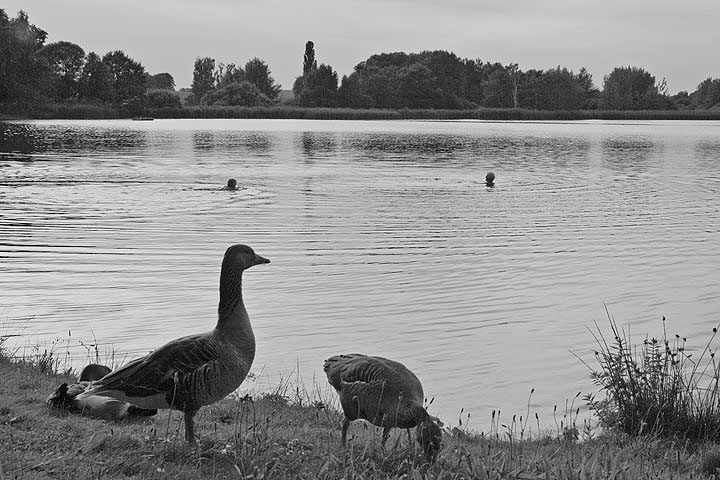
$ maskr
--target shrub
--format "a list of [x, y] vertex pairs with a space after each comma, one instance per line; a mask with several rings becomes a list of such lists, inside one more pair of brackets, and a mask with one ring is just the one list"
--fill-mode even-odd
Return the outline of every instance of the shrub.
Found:
[[631, 346], [628, 334], [620, 329], [608, 314], [612, 335], [612, 340], [606, 340], [596, 323], [597, 333], [592, 332], [600, 349], [596, 353], [599, 369], [591, 369], [591, 379], [605, 392], [605, 398], [597, 401], [591, 396], [586, 398], [590, 407], [597, 413], [602, 426], [620, 430], [630, 435], [655, 434], [667, 437], [677, 437], [699, 441], [720, 439], [720, 391], [719, 387], [720, 365], [716, 364], [715, 359], [717, 328], [713, 329], [709, 340], [696, 358], [687, 350], [687, 339], [678, 335], [668, 339], [664, 316], [662, 338], [646, 338], [640, 346]]
[[154, 90], [150, 90], [147, 95], [148, 96], [148, 100], [147, 104], [149, 108], [162, 108], [166, 107], [173, 108], [180, 108], [181, 104], [179, 96], [172, 91], [158, 89]]
[[247, 81], [235, 82], [208, 93], [202, 98], [201, 103], [210, 106], [269, 106], [273, 104], [272, 100], [260, 91], [257, 86]]

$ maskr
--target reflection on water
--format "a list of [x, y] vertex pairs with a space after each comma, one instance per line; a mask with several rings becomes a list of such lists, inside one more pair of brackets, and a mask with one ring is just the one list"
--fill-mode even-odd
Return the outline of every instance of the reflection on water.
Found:
[[606, 166], [611, 169], [620, 172], [631, 172], [638, 173], [646, 171], [651, 166], [650, 163], [657, 153], [655, 150], [661, 147], [646, 137], [619, 136], [606, 139], [602, 142], [603, 156], [603, 160]]
[[[719, 172], [718, 122], [601, 123], [363, 122], [212, 120], [0, 123], [0, 326], [43, 342], [72, 335], [70, 354], [81, 363], [88, 353], [74, 341], [92, 342], [93, 336], [131, 358], [180, 335], [207, 330], [214, 324], [220, 259], [228, 244], [246, 242], [273, 263], [250, 270], [245, 277], [245, 296], [258, 340], [257, 385], [294, 373], [310, 384], [315, 376], [322, 383], [321, 361], [335, 353], [362, 352], [399, 358], [419, 374], [438, 414], [451, 421], [464, 407], [482, 428], [492, 409], [525, 413], [530, 389], [535, 388], [531, 406], [550, 422], [552, 406], [593, 388], [586, 369], [569, 350], [592, 362], [593, 340], [587, 329], [595, 321], [604, 326], [604, 302], [618, 321], [630, 325], [639, 342], [645, 333], [659, 334], [662, 316], [695, 347], [703, 345], [716, 322], [720, 305]], [[494, 188], [485, 187], [485, 174], [492, 170], [497, 175]], [[239, 180], [236, 192], [221, 189], [230, 177]]]
[[224, 132], [201, 131], [193, 133], [193, 145], [195, 149], [200, 151], [207, 150], [217, 150], [221, 153], [233, 154], [244, 153], [268, 153], [272, 148], [272, 139], [268, 136], [262, 133], [256, 132]]
[[299, 145], [306, 157], [311, 158], [321, 155], [331, 154], [337, 150], [338, 146], [337, 134], [320, 132], [303, 132], [301, 138]]
[[55, 154], [85, 151], [96, 153], [108, 151], [139, 149], [145, 147], [145, 133], [127, 128], [109, 129], [96, 128], [91, 126], [83, 127], [75, 127], [59, 124], [44, 126], [33, 124], [0, 124], [0, 144], [3, 152], [40, 154], [39, 153], [49, 152]]

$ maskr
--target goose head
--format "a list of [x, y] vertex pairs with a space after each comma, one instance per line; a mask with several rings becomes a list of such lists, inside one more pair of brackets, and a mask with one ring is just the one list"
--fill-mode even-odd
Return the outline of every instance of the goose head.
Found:
[[112, 371], [110, 368], [106, 366], [98, 364], [88, 364], [81, 372], [79, 381], [95, 381], [100, 379]]
[[255, 253], [251, 247], [243, 244], [237, 244], [231, 246], [226, 250], [223, 261], [223, 266], [235, 271], [239, 270], [241, 271], [249, 268], [255, 265], [261, 264], [270, 263], [270, 260]]
[[493, 185], [495, 177], [495, 174], [492, 172], [488, 172], [485, 178], [486, 184], [486, 185], [491, 186]]
[[442, 446], [442, 432], [441, 428], [442, 424], [436, 417], [428, 416], [417, 426], [417, 440], [424, 452], [427, 460], [430, 464], [434, 462]]

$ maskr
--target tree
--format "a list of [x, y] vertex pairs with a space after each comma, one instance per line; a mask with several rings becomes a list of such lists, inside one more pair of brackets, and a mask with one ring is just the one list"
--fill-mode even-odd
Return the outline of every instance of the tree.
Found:
[[52, 86], [55, 96], [58, 100], [65, 100], [73, 98], [77, 96], [79, 89], [79, 82], [85, 60], [85, 53], [83, 49], [76, 44], [65, 41], [60, 41], [49, 44], [40, 49], [37, 53], [46, 59], [52, 73]]
[[606, 109], [629, 110], [651, 109], [657, 106], [659, 94], [655, 82], [655, 77], [640, 67], [616, 67], [611, 73], [604, 78], [604, 88], [602, 94], [602, 106]]
[[270, 73], [268, 65], [262, 60], [256, 57], [246, 63], [244, 70], [246, 80], [256, 85], [263, 94], [272, 100], [276, 100], [281, 89], [280, 85], [276, 84]]
[[583, 67], [582, 67], [576, 77], [576, 79], [582, 90], [585, 101], [582, 108], [591, 109], [597, 109], [600, 95], [600, 91], [594, 86], [591, 74]]
[[201, 103], [208, 105], [229, 106], [270, 106], [274, 102], [268, 97], [254, 84], [248, 81], [243, 81], [238, 83], [233, 83], [217, 89], [208, 93], [202, 98]]
[[175, 92], [165, 89], [156, 89], [148, 92], [148, 107], [155, 108], [181, 108], [181, 102], [179, 96]]
[[675, 106], [680, 109], [684, 110], [693, 109], [693, 104], [691, 96], [689, 95], [687, 91], [679, 91], [676, 95], [672, 96], [672, 100]]
[[488, 75], [482, 86], [484, 93], [483, 105], [492, 108], [512, 108], [514, 104], [513, 96], [514, 92], [514, 84], [507, 69], [497, 62], [496, 64], [488, 65], [487, 69], [491, 71]]
[[305, 52], [303, 58], [303, 71], [302, 75], [296, 78], [292, 87], [292, 92], [296, 98], [300, 98], [305, 87], [305, 83], [307, 78], [313, 71], [317, 70], [317, 63], [315, 56], [314, 43], [311, 41], [307, 41], [305, 47]]
[[86, 57], [85, 64], [79, 80], [78, 90], [79, 98], [86, 102], [111, 102], [114, 98], [113, 78], [109, 68], [96, 53], [90, 52]]
[[572, 72], [559, 66], [555, 69], [551, 69], [545, 72], [533, 70], [524, 73], [522, 82], [520, 106], [524, 108], [547, 110], [576, 110], [582, 108], [585, 103], [583, 88]]
[[483, 94], [482, 84], [485, 79], [482, 66], [483, 62], [479, 60], [464, 60], [466, 84], [465, 98], [470, 102], [477, 106], [482, 102]]
[[143, 66], [138, 62], [132, 59], [119, 49], [103, 56], [102, 61], [108, 68], [113, 81], [113, 86], [116, 104], [138, 106], [142, 103], [145, 92], [147, 88], [147, 75]]
[[0, 8], [0, 103], [12, 101], [38, 100], [47, 86], [50, 73], [48, 61], [36, 53], [43, 45], [48, 33], [30, 23], [27, 14], [21, 10], [14, 19], [9, 19], [4, 10]]
[[304, 76], [304, 86], [297, 100], [299, 105], [311, 107], [331, 107], [337, 105], [337, 98], [338, 80], [337, 73], [333, 71], [332, 66], [321, 64], [318, 68], [311, 70], [308, 74]]
[[148, 79], [148, 88], [150, 89], [175, 90], [175, 82], [173, 76], [169, 73], [160, 73], [150, 76]]
[[246, 79], [244, 70], [240, 67], [238, 67], [233, 63], [225, 65], [221, 63], [218, 67], [215, 76], [217, 88], [221, 88], [234, 83], [240, 83]]
[[377, 108], [399, 108], [399, 99], [401, 95], [399, 79], [402, 77], [404, 67], [392, 65], [377, 69], [371, 64], [370, 69], [367, 64], [361, 71], [360, 82], [363, 93], [369, 96], [373, 101], [372, 107]]
[[[434, 78], [435, 87], [441, 90], [441, 96], [447, 99], [454, 97], [466, 98], [467, 83], [466, 68], [462, 61], [453, 53], [441, 50], [434, 51], [425, 51], [420, 53], [417, 57], [412, 59], [414, 63], [418, 63], [427, 67]], [[443, 104], [440, 108], [445, 108]]]
[[208, 92], [212, 91], [215, 86], [215, 77], [214, 73], [215, 69], [215, 60], [209, 57], [202, 58], [196, 58], [194, 66], [192, 89], [194, 99], [199, 102]]
[[690, 99], [694, 107], [698, 109], [715, 109], [720, 108], [720, 79], [707, 78], [707, 79], [700, 83], [697, 88], [696, 91], [690, 94]]
[[337, 102], [338, 106], [352, 108], [369, 108], [372, 106], [373, 102], [372, 98], [362, 92], [360, 86], [359, 77], [355, 75], [347, 76], [343, 75], [340, 86], [338, 89]]
[[317, 69], [317, 63], [315, 59], [314, 43], [311, 41], [307, 41], [305, 47], [303, 66], [303, 76], [308, 74], [311, 70]]
[[415, 63], [404, 69], [403, 68], [399, 76], [399, 94], [398, 103], [395, 108], [423, 108], [428, 109], [440, 106], [442, 102], [441, 95], [441, 91], [436, 84], [436, 78], [428, 67], [419, 63]]

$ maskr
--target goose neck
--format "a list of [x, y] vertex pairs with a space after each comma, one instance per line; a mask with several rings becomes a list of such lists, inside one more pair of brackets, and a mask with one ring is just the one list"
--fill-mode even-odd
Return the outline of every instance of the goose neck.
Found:
[[221, 315], [244, 310], [244, 305], [242, 293], [242, 270], [235, 271], [231, 268], [224, 266], [221, 273], [220, 282], [220, 298], [218, 312]]

